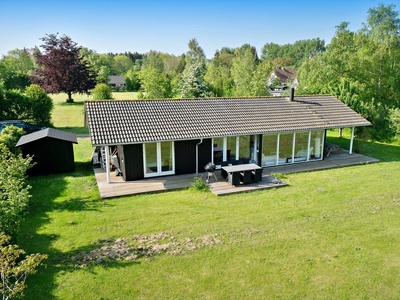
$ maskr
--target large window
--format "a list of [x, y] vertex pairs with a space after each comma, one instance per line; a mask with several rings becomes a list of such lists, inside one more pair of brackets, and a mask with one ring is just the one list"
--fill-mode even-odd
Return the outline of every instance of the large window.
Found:
[[219, 165], [220, 165], [223, 160], [224, 152], [223, 154], [224, 146], [224, 138], [220, 137], [222, 138], [214, 138], [213, 141], [213, 158], [214, 164]]
[[168, 172], [173, 170], [173, 143], [171, 142], [161, 142], [160, 145], [161, 154], [160, 152], [161, 160], [161, 171], [164, 172]]
[[276, 165], [277, 159], [277, 143], [278, 135], [276, 134], [270, 135], [272, 134], [268, 135], [264, 135], [263, 137], [262, 148], [262, 166]]
[[231, 164], [248, 160], [249, 161], [255, 158], [256, 154], [258, 142], [258, 136], [239, 136], [237, 137], [213, 138], [213, 149], [212, 151], [214, 164], [219, 165], [223, 162], [226, 162]]
[[324, 131], [305, 131], [288, 133], [274, 134], [269, 134], [263, 135], [262, 150], [262, 166], [279, 165], [289, 163], [313, 160], [322, 159]]
[[293, 141], [293, 133], [282, 133], [281, 135], [280, 133], [279, 144], [279, 164], [289, 162], [289, 161], [292, 157]]
[[307, 159], [308, 151], [308, 147], [309, 133], [308, 131], [306, 132], [296, 132], [295, 135], [295, 143], [294, 158], [294, 162], [301, 161], [305, 161], [309, 159]]
[[227, 137], [227, 156], [226, 160], [228, 161], [232, 161], [236, 160], [236, 142], [237, 138], [235, 137]]
[[311, 132], [310, 149], [310, 159], [322, 159], [323, 147], [323, 141], [324, 131], [313, 131]]
[[239, 159], [249, 159], [251, 158], [250, 147], [250, 136], [239, 136]]

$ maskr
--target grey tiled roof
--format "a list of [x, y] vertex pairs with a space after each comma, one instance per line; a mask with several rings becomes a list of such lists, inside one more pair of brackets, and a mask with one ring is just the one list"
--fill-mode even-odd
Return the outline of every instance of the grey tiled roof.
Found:
[[76, 134], [69, 132], [64, 131], [51, 128], [47, 128], [36, 132], [30, 133], [32, 134], [23, 135], [19, 140], [15, 147], [17, 147], [45, 138], [52, 138], [60, 140], [68, 141], [72, 143], [76, 143], [77, 145], [77, 138]]
[[270, 133], [305, 130], [365, 126], [371, 124], [333, 96], [316, 96], [314, 97], [296, 97], [292, 102], [287, 98], [272, 98], [268, 97], [237, 99], [229, 98], [175, 99], [151, 100], [111, 101], [89, 101], [85, 102], [86, 115], [93, 146], [177, 140]]

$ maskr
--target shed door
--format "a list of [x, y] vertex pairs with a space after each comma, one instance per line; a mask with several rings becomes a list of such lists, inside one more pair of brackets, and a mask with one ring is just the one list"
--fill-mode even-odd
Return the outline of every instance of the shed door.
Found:
[[175, 174], [174, 161], [174, 142], [160, 142], [158, 143], [149, 143], [143, 144], [144, 168], [144, 176], [148, 177], [167, 175]]

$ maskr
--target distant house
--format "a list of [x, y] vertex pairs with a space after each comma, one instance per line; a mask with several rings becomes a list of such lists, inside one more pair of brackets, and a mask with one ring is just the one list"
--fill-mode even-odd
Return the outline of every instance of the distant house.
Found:
[[113, 90], [125, 90], [126, 88], [126, 83], [124, 77], [125, 76], [109, 76], [109, 84]]
[[22, 152], [24, 156], [28, 155], [33, 156], [33, 162], [36, 164], [31, 168], [27, 170], [27, 175], [47, 175], [74, 171], [75, 168], [74, 163], [73, 143], [77, 144], [77, 138], [76, 134], [51, 128], [47, 128], [36, 132], [22, 136], [15, 147], [22, 147]]
[[[290, 70], [283, 68], [277, 67], [271, 75], [267, 83], [267, 87], [269, 88], [269, 93], [274, 96], [281, 96], [284, 90], [285, 90], [291, 87], [297, 88], [298, 84], [298, 81], [296, 77], [297, 71], [298, 70]], [[276, 85], [273, 84], [277, 82], [275, 81], [279, 81], [280, 84]]]
[[[85, 106], [86, 123], [89, 127], [92, 146], [103, 149], [105, 161], [117, 160], [124, 180], [129, 181], [158, 176], [198, 173], [204, 170], [204, 166], [210, 162], [214, 163], [218, 169], [224, 163], [243, 163], [251, 161], [263, 167], [296, 163], [307, 163], [324, 159], [325, 133], [326, 129], [352, 127], [352, 135], [349, 149], [351, 154], [355, 127], [371, 125], [370, 123], [333, 96], [294, 97], [292, 92], [289, 98], [262, 97], [252, 98], [219, 98], [140, 100], [86, 101]], [[109, 164], [105, 163], [106, 172], [110, 183], [110, 173]]]

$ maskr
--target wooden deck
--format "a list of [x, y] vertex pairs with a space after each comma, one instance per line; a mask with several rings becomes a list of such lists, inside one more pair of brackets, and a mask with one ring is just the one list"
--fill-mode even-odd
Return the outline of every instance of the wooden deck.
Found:
[[[217, 195], [223, 195], [235, 193], [247, 192], [260, 189], [264, 189], [280, 187], [287, 185], [286, 183], [276, 183], [273, 177], [269, 175], [272, 173], [280, 173], [284, 174], [328, 169], [356, 165], [379, 162], [379, 160], [355, 153], [349, 155], [347, 151], [343, 150], [339, 153], [332, 153], [325, 160], [305, 163], [296, 163], [288, 165], [268, 167], [263, 169], [262, 181], [258, 183], [235, 187], [231, 185], [220, 176], [220, 170], [215, 171], [218, 181], [212, 178], [209, 184], [211, 192]], [[195, 177], [202, 176], [205, 180], [207, 173], [181, 175], [150, 178], [141, 180], [125, 182], [121, 176], [115, 176], [114, 172], [111, 173], [111, 182], [107, 184], [106, 173], [102, 168], [95, 168], [94, 171], [101, 198], [107, 198], [145, 193], [160, 192], [170, 190], [186, 188], [190, 186]]]

